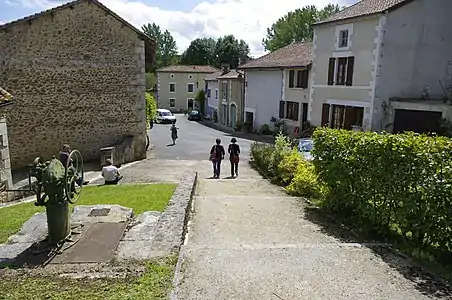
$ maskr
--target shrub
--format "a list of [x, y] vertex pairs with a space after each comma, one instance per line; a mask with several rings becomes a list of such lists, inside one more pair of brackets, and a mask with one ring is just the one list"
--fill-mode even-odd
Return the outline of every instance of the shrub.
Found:
[[291, 182], [287, 188], [287, 191], [291, 194], [295, 196], [299, 196], [319, 200], [323, 200], [326, 193], [326, 188], [323, 183], [319, 179], [314, 167], [310, 162], [303, 161], [303, 163], [299, 164], [295, 171], [295, 175]]
[[258, 168], [263, 173], [268, 176], [273, 176], [270, 172], [268, 166], [269, 168], [271, 158], [274, 151], [274, 146], [269, 144], [264, 143], [254, 142], [255, 143], [251, 144], [250, 151], [250, 160], [251, 164]]
[[155, 119], [157, 115], [157, 105], [155, 99], [152, 95], [151, 93], [147, 92], [145, 93], [146, 101], [146, 110], [147, 122], [148, 124], [151, 120], [155, 120]]
[[272, 130], [271, 132], [270, 127], [268, 124], [263, 124], [265, 125], [262, 125], [260, 129], [260, 133], [264, 135], [268, 135], [272, 134]]
[[388, 232], [389, 228], [395, 228], [404, 237], [420, 248], [433, 246], [442, 251], [451, 251], [452, 232], [450, 222], [452, 215], [452, 142], [445, 137], [430, 137], [413, 133], [399, 134], [382, 134], [367, 132], [357, 132], [319, 128], [313, 134], [315, 146], [313, 153], [316, 158], [315, 167], [320, 177], [327, 185], [333, 197], [328, 197], [324, 204], [330, 209], [339, 212], [352, 214], [357, 225], [370, 223], [382, 232]]
[[298, 168], [301, 164], [305, 165], [305, 162], [296, 149], [294, 149], [283, 156], [277, 167], [277, 173], [279, 181], [283, 186], [288, 186], [292, 181], [295, 175]]

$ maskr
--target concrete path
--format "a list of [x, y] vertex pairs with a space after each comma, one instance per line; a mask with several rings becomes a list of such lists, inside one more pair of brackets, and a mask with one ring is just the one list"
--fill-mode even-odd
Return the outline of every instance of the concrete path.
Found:
[[388, 250], [382, 255], [374, 250], [380, 245], [374, 244], [363, 245], [352, 240], [346, 242], [325, 233], [325, 229], [309, 219], [307, 210], [299, 199], [287, 196], [280, 188], [272, 185], [263, 179], [246, 164], [242, 163], [239, 178], [214, 180], [201, 178], [194, 204], [194, 214], [186, 243], [182, 248], [183, 262], [174, 298], [186, 300], [210, 300], [257, 299], [261, 300], [316, 299], [432, 299], [449, 299], [447, 297], [433, 296], [434, 292], [428, 290], [425, 283], [416, 283], [395, 269], [412, 268], [408, 261]]

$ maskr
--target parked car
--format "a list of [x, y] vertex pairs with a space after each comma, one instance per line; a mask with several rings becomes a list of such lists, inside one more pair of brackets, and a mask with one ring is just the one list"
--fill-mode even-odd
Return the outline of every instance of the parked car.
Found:
[[188, 120], [190, 121], [194, 120], [195, 121], [200, 121], [202, 118], [202, 116], [200, 112], [196, 110], [193, 110], [188, 113]]
[[169, 110], [165, 109], [157, 109], [157, 115], [156, 122], [162, 124], [175, 124], [176, 122], [176, 118]]
[[313, 148], [313, 139], [311, 138], [303, 138], [299, 140], [298, 145], [298, 151], [305, 159], [309, 161], [313, 160], [313, 158], [311, 154], [311, 152]]

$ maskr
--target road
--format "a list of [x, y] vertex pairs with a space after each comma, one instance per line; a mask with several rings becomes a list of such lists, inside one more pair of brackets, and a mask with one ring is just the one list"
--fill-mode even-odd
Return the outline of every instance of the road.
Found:
[[[179, 138], [174, 146], [171, 146], [172, 142], [170, 132], [171, 125], [161, 124], [155, 124], [153, 128], [150, 132], [152, 147], [152, 155], [158, 159], [181, 160], [186, 160], [207, 161], [209, 156], [209, 152], [216, 138], [220, 138], [226, 150], [230, 141], [233, 136], [229, 134], [209, 128], [194, 121], [188, 121], [186, 116], [182, 115], [176, 115], [177, 120], [176, 125], [179, 129], [178, 134]], [[250, 146], [253, 141], [237, 138], [238, 144], [240, 145], [243, 159], [247, 159], [249, 155]]]

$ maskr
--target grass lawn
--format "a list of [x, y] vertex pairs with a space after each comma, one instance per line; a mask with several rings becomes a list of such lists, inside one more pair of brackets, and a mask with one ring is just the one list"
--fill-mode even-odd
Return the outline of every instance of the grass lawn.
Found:
[[[76, 205], [111, 204], [116, 204], [132, 208], [135, 215], [148, 211], [163, 211], [166, 207], [168, 202], [175, 190], [177, 184], [141, 184], [137, 185], [98, 186], [87, 186], [83, 188], [82, 194]], [[46, 211], [44, 207], [37, 207], [31, 202], [4, 208], [0, 208], [0, 243], [6, 242], [7, 238], [17, 232], [21, 227], [34, 213]]]
[[171, 256], [158, 261], [147, 263], [146, 271], [140, 278], [114, 279], [72, 279], [52, 277], [28, 277], [24, 276], [16, 277], [8, 277], [0, 278], [0, 299], [20, 300], [23, 299], [31, 300], [35, 299], [70, 300], [93, 300], [102, 299], [116, 300], [135, 299], [139, 300], [144, 299], [150, 300], [167, 299], [167, 296], [171, 289], [174, 270], [177, 260], [177, 256]]

